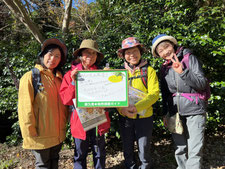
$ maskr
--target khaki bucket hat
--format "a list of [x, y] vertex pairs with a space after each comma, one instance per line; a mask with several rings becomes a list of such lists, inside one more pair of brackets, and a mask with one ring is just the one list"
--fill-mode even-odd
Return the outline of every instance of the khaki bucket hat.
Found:
[[99, 50], [97, 42], [91, 39], [86, 39], [82, 41], [80, 46], [79, 49], [75, 50], [73, 54], [73, 55], [76, 59], [78, 56], [79, 54], [80, 56], [80, 51], [83, 49], [91, 49], [97, 52], [98, 54], [96, 63], [97, 61], [97, 63], [101, 62], [104, 57], [104, 56]]

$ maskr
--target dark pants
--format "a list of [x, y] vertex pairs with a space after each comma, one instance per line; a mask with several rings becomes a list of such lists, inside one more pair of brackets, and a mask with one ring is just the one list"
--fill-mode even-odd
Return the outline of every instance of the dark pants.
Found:
[[105, 142], [104, 135], [96, 137], [96, 130], [95, 128], [86, 132], [86, 140], [83, 140], [75, 138], [74, 161], [74, 169], [85, 169], [87, 168], [86, 159], [88, 154], [89, 146], [90, 145], [91, 145], [91, 149], [93, 154], [93, 158], [94, 164], [95, 169], [104, 169], [105, 167], [105, 160], [106, 156], [105, 147]]
[[36, 160], [35, 164], [35, 168], [38, 169], [57, 169], [58, 167], [59, 153], [61, 149], [62, 145], [62, 143], [60, 144], [55, 146], [47, 149], [37, 150], [32, 150], [32, 152], [34, 155]]
[[130, 119], [126, 117], [120, 116], [119, 121], [120, 123], [121, 135], [123, 143], [123, 148], [125, 161], [125, 165], [127, 169], [136, 169], [138, 168], [135, 160], [134, 147], [134, 142], [137, 141], [139, 158], [141, 163], [140, 169], [147, 169], [151, 168], [151, 161], [150, 146], [150, 142], [152, 134], [153, 126], [153, 119], [152, 117], [148, 118], [134, 119]]

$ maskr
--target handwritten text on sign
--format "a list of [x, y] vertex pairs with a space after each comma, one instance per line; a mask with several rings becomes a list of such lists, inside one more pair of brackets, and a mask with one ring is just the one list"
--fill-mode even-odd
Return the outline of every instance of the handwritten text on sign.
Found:
[[113, 70], [109, 71], [79, 71], [78, 73], [76, 86], [77, 107], [116, 107], [127, 106], [128, 102], [127, 75], [128, 77], [127, 72], [126, 70]]

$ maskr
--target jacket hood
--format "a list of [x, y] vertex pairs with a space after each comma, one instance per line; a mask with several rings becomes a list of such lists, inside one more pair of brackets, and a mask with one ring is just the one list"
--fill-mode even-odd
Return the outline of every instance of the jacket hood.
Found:
[[[36, 64], [35, 67], [35, 68], [39, 69], [40, 72], [52, 78], [54, 78], [54, 74], [48, 69], [46, 69], [42, 66], [40, 64]], [[61, 79], [62, 79], [62, 75], [61, 72], [57, 71], [55, 77], [57, 77]]]

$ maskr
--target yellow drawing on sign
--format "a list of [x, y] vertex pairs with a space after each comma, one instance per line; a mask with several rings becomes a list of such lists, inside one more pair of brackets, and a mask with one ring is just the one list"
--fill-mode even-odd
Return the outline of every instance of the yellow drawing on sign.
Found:
[[110, 82], [115, 83], [121, 82], [123, 78], [123, 74], [120, 72], [119, 72], [115, 73], [115, 74], [110, 76], [108, 79]]

